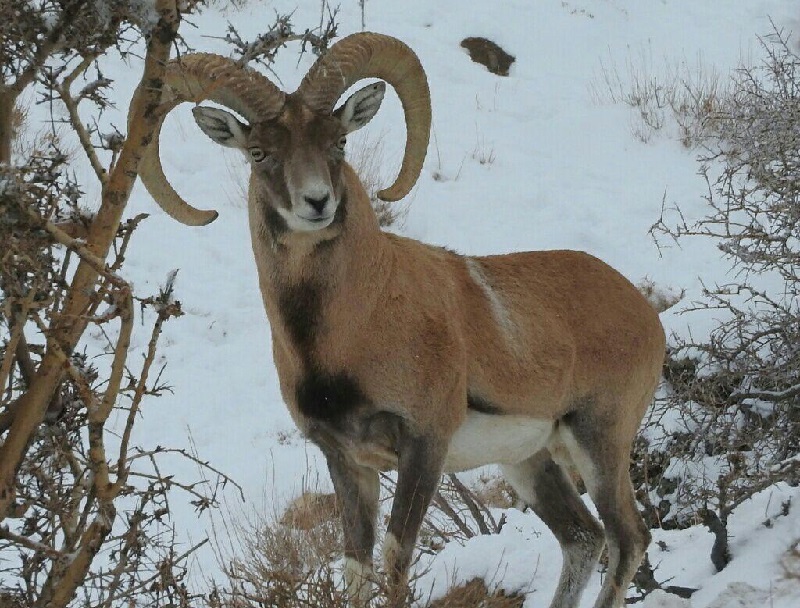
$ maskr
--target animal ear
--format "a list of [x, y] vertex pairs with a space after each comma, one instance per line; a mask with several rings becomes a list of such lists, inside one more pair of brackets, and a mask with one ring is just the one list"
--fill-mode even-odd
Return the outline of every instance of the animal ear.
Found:
[[192, 111], [195, 121], [203, 132], [215, 142], [221, 145], [242, 150], [246, 149], [250, 127], [240, 121], [229, 112], [213, 107], [196, 106]]
[[341, 121], [346, 133], [352, 132], [366, 125], [376, 114], [381, 104], [387, 85], [383, 82], [376, 82], [361, 89], [355, 93], [338, 109], [334, 112], [334, 116], [338, 117]]

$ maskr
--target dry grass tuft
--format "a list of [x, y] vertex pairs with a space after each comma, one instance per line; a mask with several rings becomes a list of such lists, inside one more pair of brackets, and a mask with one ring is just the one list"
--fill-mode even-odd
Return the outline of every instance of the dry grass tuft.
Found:
[[693, 66], [686, 60], [665, 64], [663, 69], [655, 69], [651, 56], [646, 52], [635, 58], [628, 58], [623, 73], [613, 61], [601, 65], [601, 77], [591, 86], [593, 96], [597, 102], [624, 103], [637, 111], [637, 117], [631, 125], [632, 134], [643, 143], [649, 142], [657, 132], [662, 132], [669, 124], [677, 125], [677, 137], [686, 148], [694, 148], [701, 144], [714, 132], [715, 122], [729, 94], [718, 73], [699, 58]]
[[242, 545], [246, 550], [247, 562], [242, 561], [235, 566], [241, 571], [264, 575], [278, 571], [292, 577], [301, 577], [323, 566], [343, 552], [339, 519], [332, 513], [327, 519], [319, 518], [315, 525], [304, 529], [295, 528], [263, 520], [252, 522], [242, 529]]
[[377, 192], [390, 184], [393, 176], [389, 175], [385, 168], [385, 152], [382, 136], [374, 139], [366, 137], [360, 140], [349, 150], [347, 160], [358, 174], [374, 208], [378, 217], [380, 226], [384, 228], [397, 224], [401, 225], [407, 214], [408, 210], [406, 205], [400, 202], [391, 202], [383, 201], [377, 197]]
[[282, 515], [280, 521], [282, 525], [291, 529], [307, 531], [318, 526], [338, 520], [340, 512], [335, 494], [329, 493], [306, 492], [291, 502]]
[[484, 137], [480, 134], [478, 134], [475, 146], [471, 154], [471, 158], [483, 166], [490, 166], [495, 162], [496, 158], [495, 149], [487, 143]]
[[511, 508], [520, 502], [518, 495], [510, 484], [500, 475], [496, 475], [482, 474], [476, 483], [472, 485], [472, 490], [479, 501], [487, 507], [505, 509]]
[[307, 608], [313, 606], [324, 608], [344, 608], [346, 603], [339, 575], [332, 563], [342, 554], [342, 542], [338, 519], [331, 519], [304, 530], [294, 529], [264, 518], [254, 518], [244, 521], [239, 520], [232, 525], [238, 546], [235, 557], [219, 560], [225, 578], [224, 582], [215, 586], [208, 603], [209, 608], [255, 608], [263, 606], [278, 606], [282, 608]]
[[800, 539], [797, 539], [791, 547], [789, 547], [780, 560], [784, 579], [791, 580], [800, 581]]
[[20, 135], [24, 132], [29, 131], [28, 121], [29, 109], [30, 106], [17, 103], [12, 110], [11, 123], [11, 141], [12, 149], [15, 154], [21, 153], [21, 149], [17, 149], [22, 146]]
[[520, 593], [512, 593], [508, 594], [504, 591], [497, 589], [490, 592], [485, 582], [479, 578], [475, 578], [465, 584], [451, 588], [445, 596], [430, 603], [426, 608], [522, 608], [525, 600], [525, 595]]
[[[216, 535], [219, 562], [224, 575], [223, 581], [214, 584], [206, 604], [207, 608], [261, 608], [265, 606], [285, 608], [347, 608], [341, 569], [343, 549], [339, 509], [333, 494], [307, 491], [290, 503], [283, 512], [271, 518], [257, 513], [248, 516], [233, 514], [225, 519], [225, 533]], [[447, 596], [434, 601], [423, 601], [419, 583], [428, 571], [414, 566], [408, 600], [426, 608], [522, 608], [524, 594], [490, 590], [494, 585], [475, 578], [462, 586], [452, 583]], [[499, 529], [478, 494], [459, 484], [462, 494], [446, 490], [448, 510], [440, 512], [441, 504], [432, 506], [429, 518], [439, 514], [438, 537], [442, 546], [451, 540], [477, 535], [481, 527], [491, 528], [487, 533]], [[513, 500], [510, 490], [500, 478], [487, 478], [481, 485], [480, 495], [504, 504]], [[378, 572], [375, 577], [374, 607], [385, 606], [388, 591], [384, 577]], [[417, 555], [431, 553], [421, 533]], [[221, 555], [220, 541], [232, 540], [228, 555]], [[449, 517], [455, 517], [460, 526], [442, 524]], [[462, 502], [467, 499], [463, 492], [467, 492], [473, 508]], [[454, 481], [445, 480], [445, 489]], [[470, 533], [459, 532], [459, 527]]]

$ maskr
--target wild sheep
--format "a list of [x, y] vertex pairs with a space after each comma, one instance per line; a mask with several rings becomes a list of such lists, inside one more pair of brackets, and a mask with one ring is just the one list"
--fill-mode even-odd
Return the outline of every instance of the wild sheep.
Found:
[[[562, 545], [563, 567], [552, 607], [576, 607], [605, 541], [609, 548], [609, 567], [595, 608], [618, 608], [649, 541], [649, 533], [637, 510], [628, 470], [631, 445], [660, 377], [666, 341], [656, 311], [628, 280], [598, 259], [578, 251], [541, 251], [482, 257], [465, 256], [381, 231], [363, 185], [344, 157], [346, 135], [365, 125], [377, 113], [386, 87], [383, 82], [367, 85], [334, 110], [340, 95], [359, 79], [374, 77], [393, 85], [402, 103], [407, 127], [405, 154], [397, 181], [378, 196], [395, 201], [409, 192], [421, 171], [430, 132], [430, 98], [425, 74], [415, 54], [402, 42], [384, 35], [363, 32], [341, 40], [314, 64], [295, 93], [285, 94], [263, 76], [220, 56], [195, 54], [170, 62], [167, 72], [164, 113], [184, 101], [213, 100], [237, 112], [247, 123], [220, 109], [198, 106], [192, 111], [200, 128], [217, 143], [243, 151], [252, 164], [248, 208], [252, 241], [282, 394], [297, 425], [323, 451], [342, 508], [348, 592], [354, 604], [365, 605], [369, 594], [381, 470], [397, 469], [397, 487], [382, 553], [394, 602], [402, 602], [415, 538], [441, 474], [498, 462], [515, 489], [552, 531]], [[168, 214], [186, 224], [207, 224], [217, 213], [191, 208], [170, 186], [160, 166], [157, 136], [142, 161], [141, 176], [150, 193]], [[569, 465], [578, 469], [606, 528], [591, 515], [564, 470]]]

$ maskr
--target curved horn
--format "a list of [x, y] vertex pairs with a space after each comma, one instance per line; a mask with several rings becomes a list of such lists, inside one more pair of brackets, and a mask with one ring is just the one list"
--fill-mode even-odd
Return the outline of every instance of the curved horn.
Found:
[[248, 68], [243, 68], [231, 59], [216, 55], [198, 53], [185, 56], [169, 62], [165, 75], [165, 90], [161, 117], [156, 127], [152, 141], [144, 151], [139, 168], [139, 173], [143, 183], [154, 200], [172, 217], [183, 224], [192, 225], [205, 225], [217, 218], [218, 212], [211, 210], [200, 210], [185, 202], [166, 179], [160, 160], [160, 134], [164, 118], [180, 103], [188, 101], [196, 103], [206, 100], [210, 100], [225, 106], [243, 116], [248, 122], [265, 121], [275, 118], [283, 108], [285, 95], [279, 88], [258, 72]]
[[296, 92], [314, 112], [330, 113], [341, 95], [353, 84], [363, 78], [375, 77], [386, 81], [396, 90], [404, 109], [407, 135], [404, 156], [400, 171], [393, 185], [377, 193], [378, 198], [388, 201], [399, 200], [411, 190], [420, 174], [427, 151], [431, 122], [431, 106], [427, 78], [416, 54], [405, 44], [399, 40], [385, 35], [365, 32], [351, 35], [338, 42], [311, 67]]

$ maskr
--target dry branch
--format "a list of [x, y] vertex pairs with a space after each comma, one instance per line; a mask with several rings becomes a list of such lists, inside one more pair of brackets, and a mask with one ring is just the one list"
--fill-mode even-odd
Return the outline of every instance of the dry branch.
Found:
[[83, 59], [79, 66], [68, 75], [61, 84], [57, 84], [55, 88], [69, 113], [70, 124], [74, 130], [100, 184], [106, 184], [108, 176], [98, 157], [91, 139], [91, 135], [81, 121], [78, 111], [79, 100], [75, 100], [70, 91], [70, 87], [75, 78], [86, 70], [95, 58], [90, 55]]
[[0, 449], [0, 519], [4, 518], [13, 504], [16, 475], [32, 436], [43, 419], [53, 394], [61, 379], [62, 371], [52, 346], [57, 345], [65, 352], [71, 352], [86, 327], [85, 313], [92, 301], [99, 272], [96, 263], [87, 261], [90, 255], [94, 260], [105, 260], [115, 235], [136, 176], [143, 148], [149, 142], [158, 119], [156, 112], [160, 100], [164, 69], [180, 19], [174, 0], [157, 0], [156, 5], [159, 19], [148, 40], [143, 77], [131, 104], [128, 138], [123, 146], [119, 159], [103, 188], [101, 206], [90, 228], [84, 254], [74, 276], [61, 312], [53, 321], [48, 339], [48, 347], [32, 384], [20, 399], [19, 415], [15, 416], [4, 442]]

